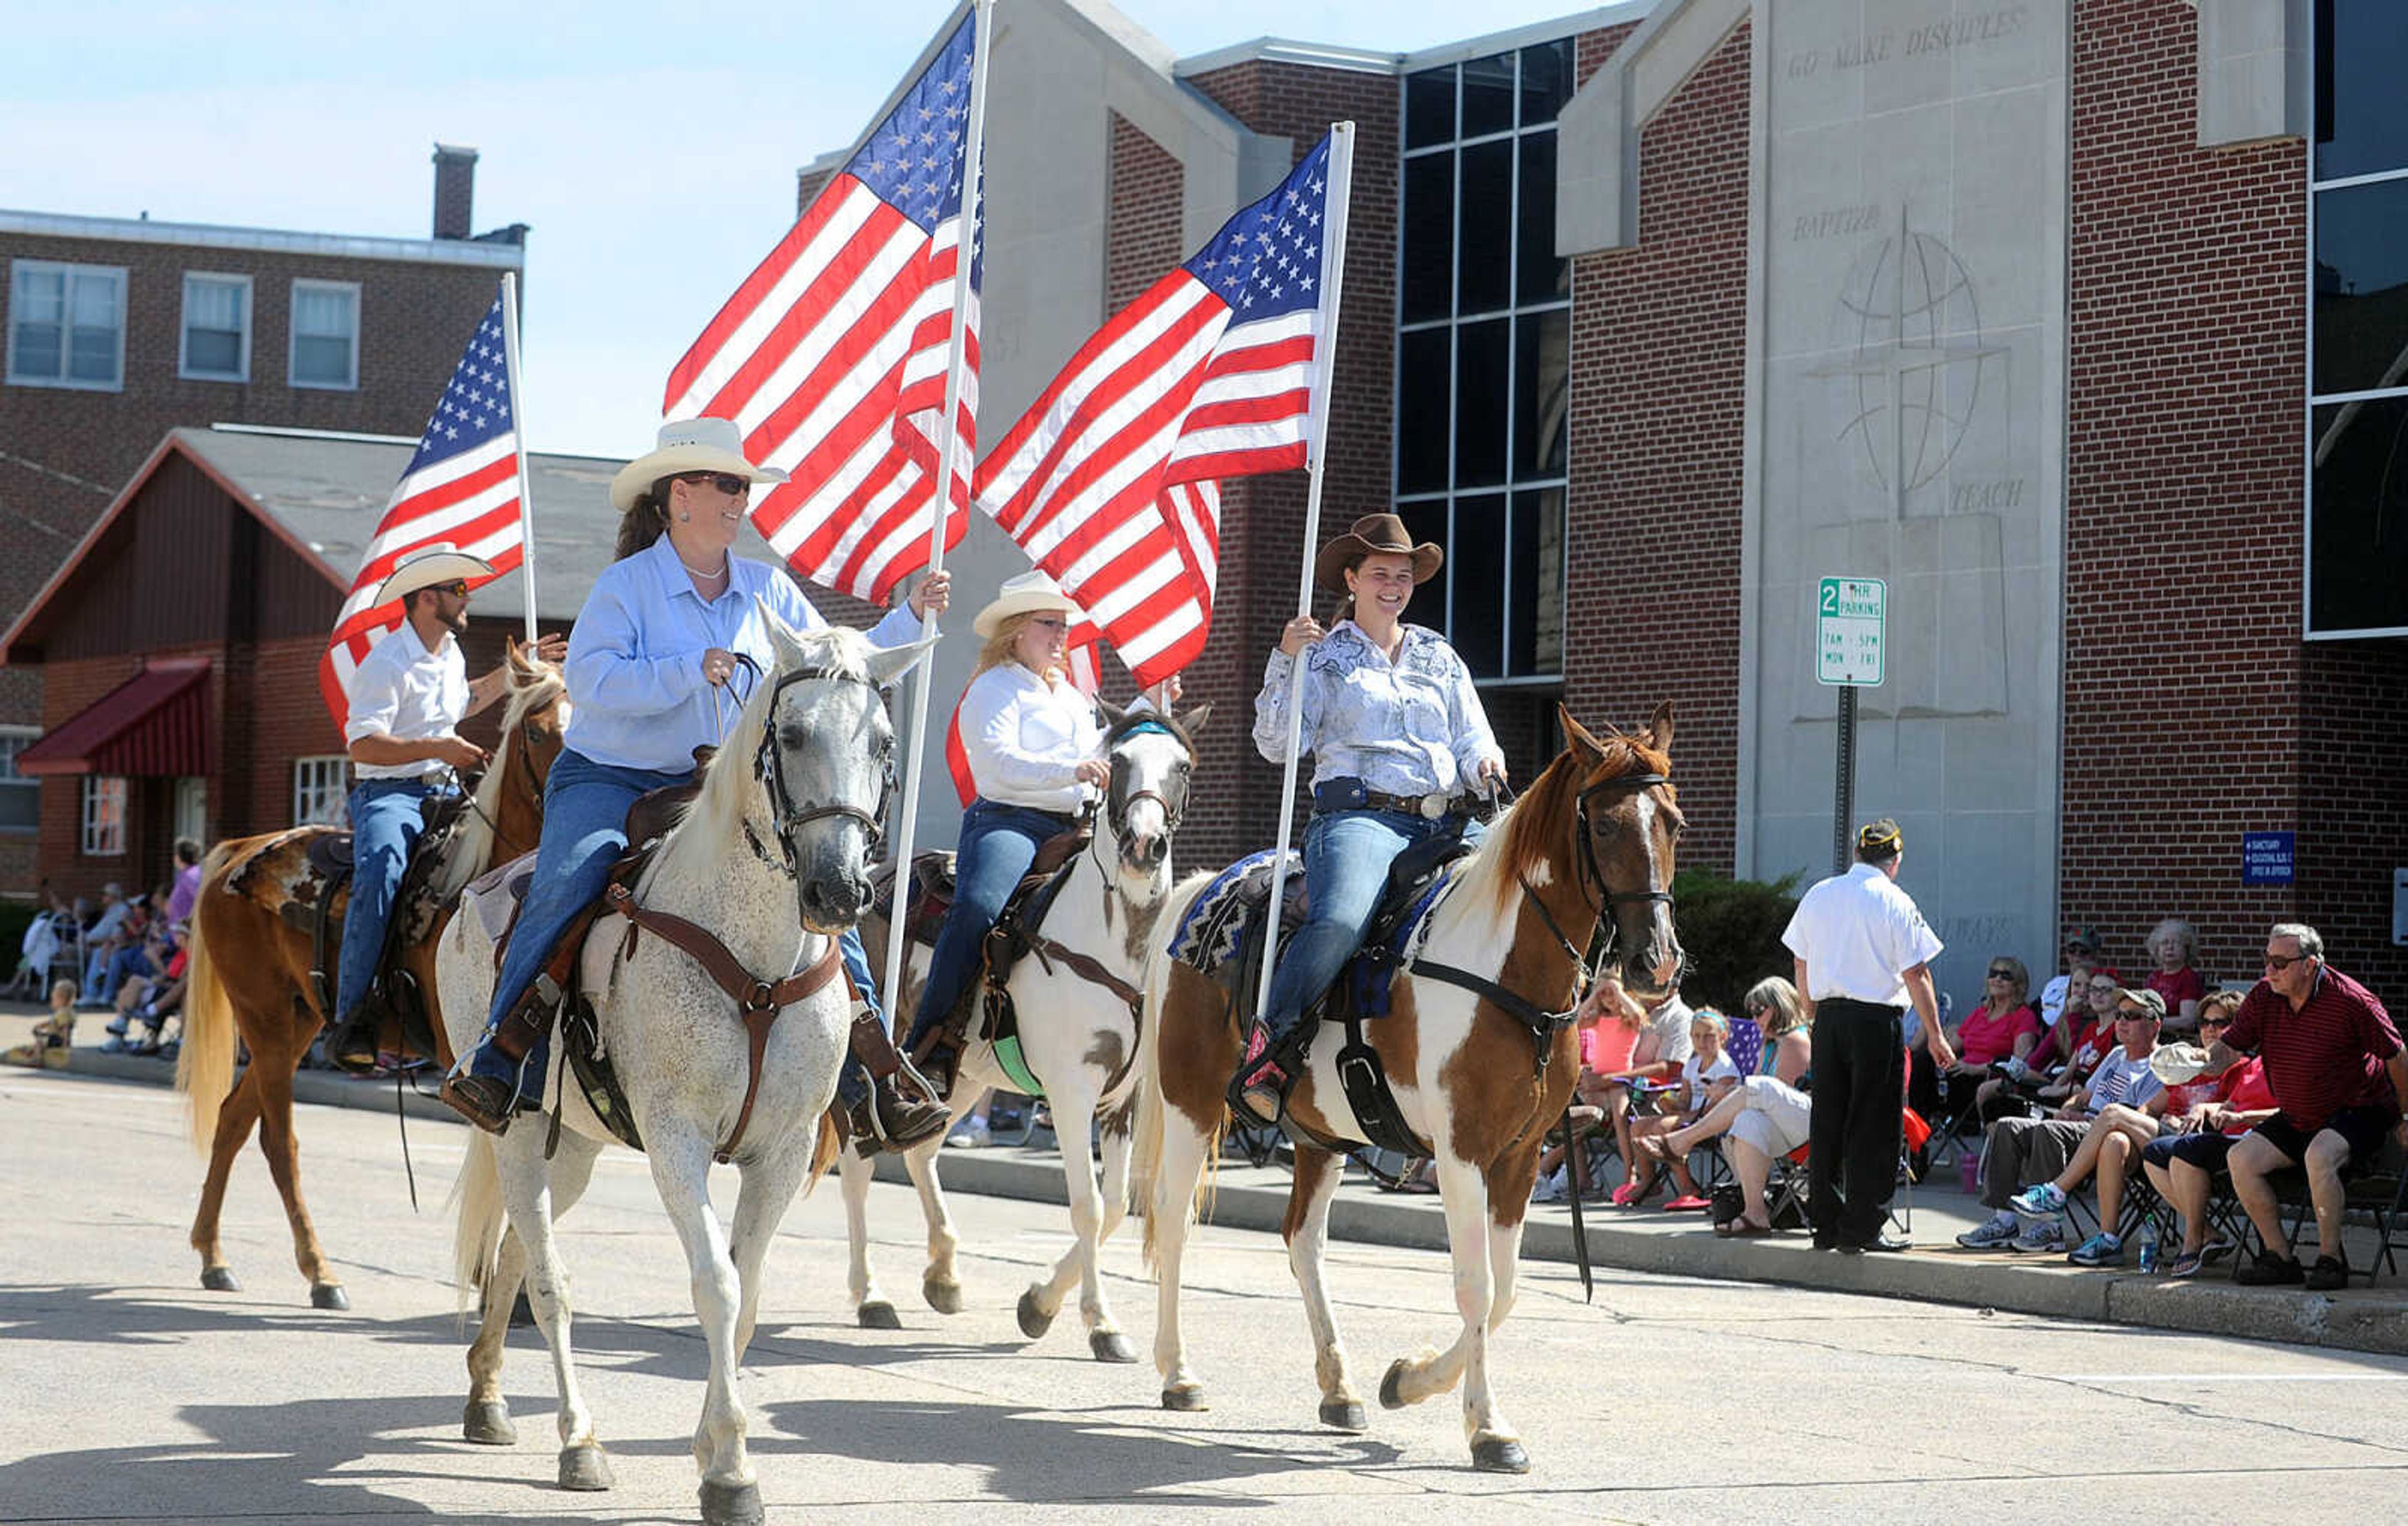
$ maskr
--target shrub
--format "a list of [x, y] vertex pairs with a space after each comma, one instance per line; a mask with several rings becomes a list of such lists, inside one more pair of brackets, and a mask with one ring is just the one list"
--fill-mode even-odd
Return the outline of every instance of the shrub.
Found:
[[1691, 1005], [1712, 1005], [1733, 1017], [1742, 1015], [1742, 998], [1754, 984], [1770, 975], [1791, 976], [1794, 958], [1780, 938], [1797, 906], [1797, 872], [1771, 882], [1734, 879], [1700, 870], [1679, 870], [1673, 883], [1675, 927], [1689, 963], [1682, 992]]

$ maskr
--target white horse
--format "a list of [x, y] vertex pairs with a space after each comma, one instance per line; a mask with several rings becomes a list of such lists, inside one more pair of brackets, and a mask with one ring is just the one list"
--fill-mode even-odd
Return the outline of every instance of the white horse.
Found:
[[[1111, 1316], [1096, 1269], [1097, 1251], [1125, 1216], [1140, 1019], [1137, 998], [1158, 915], [1171, 885], [1168, 847], [1186, 806], [1194, 760], [1192, 739], [1211, 709], [1209, 704], [1167, 719], [1143, 710], [1114, 713], [1104, 742], [1111, 779], [1092, 841], [1075, 862], [1039, 933], [1043, 944], [1014, 963], [1008, 983], [1026, 1069], [1044, 1088], [1058, 1139], [1075, 1243], [1018, 1301], [1018, 1324], [1032, 1340], [1046, 1333], [1076, 1283], [1093, 1355], [1103, 1362], [1132, 1362], [1138, 1354]], [[923, 1297], [935, 1309], [951, 1315], [963, 1307], [954, 1234], [937, 1169], [940, 1136], [905, 1155], [928, 1228]], [[863, 1327], [901, 1327], [869, 1264], [867, 1205], [874, 1162], [847, 1149], [839, 1163], [851, 1249], [850, 1288]], [[968, 1113], [987, 1086], [1018, 1087], [982, 1040], [962, 1053], [950, 1105], [956, 1119]], [[907, 953], [908, 978], [881, 982], [901, 1012], [915, 1005], [931, 950], [914, 945]], [[1090, 1120], [1101, 1118], [1102, 1182], [1098, 1187], [1090, 1144]], [[885, 947], [872, 913], [873, 949]]]
[[[763, 607], [776, 653], [690, 806], [634, 889], [636, 930], [616, 911], [601, 917], [586, 945], [578, 978], [642, 1139], [657, 1191], [685, 1248], [710, 1373], [695, 1444], [706, 1522], [759, 1521], [762, 1510], [734, 1379], [755, 1322], [765, 1250], [793, 1196], [814, 1169], [815, 1139], [833, 1093], [851, 1020], [847, 985], [836, 976], [836, 934], [855, 923], [869, 896], [867, 863], [891, 768], [894, 736], [880, 686], [910, 665], [920, 647], [877, 649], [852, 630], [793, 634]], [[546, 1161], [547, 1120], [530, 1114], [499, 1138], [471, 1133], [458, 1188], [455, 1252], [462, 1287], [482, 1290], [482, 1327], [468, 1354], [467, 1439], [499, 1445], [514, 1439], [497, 1379], [509, 1311], [522, 1276], [552, 1356], [560, 1403], [559, 1483], [567, 1490], [609, 1488], [610, 1472], [573, 1372], [567, 1284], [552, 1222], [577, 1202], [610, 1134], [555, 1062], [546, 1091], [565, 1090], [556, 1158]], [[495, 961], [476, 892], [448, 929], [437, 959], [444, 1007], [455, 1048], [475, 1043], [490, 1004]], [[745, 1011], [714, 975], [647, 919], [664, 912], [707, 930], [756, 982], [800, 975], [751, 1014], [767, 1032], [753, 1069]], [[707, 1175], [716, 1154], [732, 1159], [742, 1177], [732, 1229], [724, 1230], [709, 1201]]]
[[[1434, 1158], [1447, 1230], [1460, 1333], [1447, 1349], [1396, 1360], [1378, 1389], [1385, 1408], [1420, 1402], [1462, 1385], [1464, 1425], [1476, 1468], [1525, 1472], [1529, 1460], [1490, 1388], [1491, 1334], [1511, 1311], [1524, 1218], [1545, 1131], [1563, 1114], [1579, 1063], [1570, 1018], [1584, 974], [1581, 944], [1600, 932], [1625, 987], [1643, 996], [1668, 990], [1683, 960], [1670, 914], [1675, 845], [1683, 825], [1670, 780], [1670, 706], [1665, 705], [1641, 734], [1593, 736], [1558, 707], [1568, 746], [1496, 824], [1431, 910], [1393, 984], [1389, 1013], [1363, 1024], [1365, 1040], [1380, 1056], [1400, 1114]], [[1158, 938], [1145, 986], [1148, 1020], [1140, 1063], [1138, 1177], [1153, 1183], [1144, 1237], [1160, 1282], [1155, 1357], [1168, 1410], [1207, 1407], [1181, 1333], [1180, 1277], [1189, 1215], [1226, 1120], [1225, 1084], [1240, 1060], [1240, 1037], [1225, 988], [1170, 956]], [[1367, 1418], [1350, 1376], [1322, 1265], [1329, 1213], [1340, 1177], [1338, 1152], [1365, 1138], [1338, 1075], [1335, 1034], [1322, 1034], [1291, 1093], [1287, 1112], [1299, 1135], [1284, 1234], [1312, 1336], [1322, 1423], [1359, 1432]], [[1162, 919], [1173, 928], [1211, 877], [1197, 877], [1174, 891]]]

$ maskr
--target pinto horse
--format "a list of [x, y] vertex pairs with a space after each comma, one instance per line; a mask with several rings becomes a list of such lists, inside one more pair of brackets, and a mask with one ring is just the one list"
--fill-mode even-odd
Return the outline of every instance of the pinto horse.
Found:
[[[1498, 820], [1430, 911], [1393, 984], [1391, 1012], [1363, 1025], [1383, 1065], [1400, 1112], [1436, 1162], [1462, 1330], [1448, 1349], [1395, 1361], [1378, 1390], [1383, 1407], [1398, 1408], [1463, 1385], [1464, 1419], [1475, 1466], [1484, 1471], [1526, 1472], [1529, 1459], [1490, 1391], [1489, 1334], [1510, 1312], [1523, 1222], [1545, 1132], [1563, 1114], [1578, 1071], [1578, 1039], [1570, 1020], [1586, 974], [1580, 937], [1606, 944], [1601, 958], [1637, 995], [1669, 991], [1683, 963], [1670, 912], [1674, 850], [1683, 827], [1670, 778], [1670, 707], [1663, 704], [1641, 734], [1595, 737], [1559, 708], [1567, 747]], [[1244, 1043], [1224, 987], [1172, 957], [1157, 938], [1150, 962], [1137, 1170], [1154, 1185], [1144, 1238], [1160, 1284], [1155, 1354], [1166, 1409], [1205, 1408], [1204, 1389], [1188, 1363], [1180, 1318], [1181, 1262], [1192, 1207], [1226, 1122], [1225, 1086]], [[1288, 1107], [1298, 1139], [1284, 1234], [1313, 1337], [1322, 1423], [1356, 1431], [1366, 1424], [1322, 1275], [1328, 1215], [1340, 1175], [1338, 1150], [1365, 1140], [1338, 1078], [1334, 1043], [1324, 1038], [1293, 1088]], [[1175, 891], [1159, 925], [1174, 929], [1209, 877], [1197, 876]]]
[[[577, 983], [624, 1092], [658, 1194], [687, 1255], [692, 1294], [707, 1348], [708, 1384], [694, 1443], [705, 1522], [724, 1526], [763, 1519], [736, 1375], [757, 1318], [766, 1250], [795, 1194], [826, 1162], [814, 1148], [848, 1041], [852, 1004], [836, 945], [869, 902], [868, 861], [891, 781], [895, 735], [882, 692], [929, 644], [879, 649], [843, 627], [794, 634], [761, 606], [776, 656], [687, 806], [629, 891], [611, 897], [581, 950]], [[553, 1223], [578, 1201], [612, 1134], [575, 1084], [561, 1085], [557, 1067], [546, 1077], [557, 1112], [522, 1118], [500, 1137], [472, 1133], [455, 1192], [455, 1267], [462, 1291], [481, 1300], [483, 1323], [467, 1357], [471, 1388], [462, 1424], [466, 1440], [498, 1446], [516, 1439], [499, 1380], [509, 1306], [522, 1279], [552, 1355], [558, 1397], [558, 1483], [569, 1490], [610, 1488], [612, 1474], [575, 1376], [569, 1291]], [[508, 887], [473, 887], [442, 939], [437, 964], [453, 1044], [465, 1048], [482, 1030], [495, 976], [490, 912]], [[709, 1197], [713, 1160], [734, 1162], [740, 1177], [732, 1220], [724, 1226]]]
[[[1020, 1328], [1032, 1340], [1045, 1333], [1076, 1285], [1092, 1353], [1099, 1361], [1134, 1363], [1138, 1355], [1111, 1315], [1096, 1268], [1096, 1253], [1125, 1214], [1140, 1010], [1134, 998], [1171, 880], [1169, 849], [1189, 800], [1196, 735], [1210, 713], [1210, 703], [1172, 716], [1105, 709], [1111, 725], [1103, 741], [1111, 779], [1088, 846], [1068, 868], [1031, 951], [1014, 964], [1007, 981], [1024, 1061], [1052, 1105], [1075, 1240], [1048, 1274], [1025, 1290], [1016, 1307]], [[962, 1308], [954, 1232], [939, 1178], [939, 1135], [905, 1156], [926, 1220], [928, 1259], [921, 1287], [929, 1306], [949, 1315]], [[849, 1283], [859, 1323], [867, 1328], [901, 1328], [869, 1265], [867, 1203], [875, 1162], [848, 1150], [838, 1157], [851, 1250]], [[988, 1085], [1018, 1086], [983, 1039], [964, 1049], [950, 1104], [956, 1119], [967, 1114]], [[915, 945], [907, 952], [907, 979], [882, 981], [898, 1011], [915, 1005], [931, 950]], [[1101, 1188], [1089, 1148], [1090, 1122], [1101, 1119]], [[884, 948], [884, 921], [868, 918], [870, 947]]]
[[[221, 1247], [218, 1223], [233, 1162], [255, 1126], [288, 1217], [300, 1271], [309, 1282], [312, 1305], [323, 1309], [348, 1309], [348, 1296], [325, 1258], [301, 1194], [292, 1112], [294, 1077], [323, 1021], [311, 978], [312, 939], [280, 914], [285, 905], [313, 905], [325, 887], [307, 856], [309, 843], [338, 829], [307, 826], [219, 844], [208, 857], [192, 922], [184, 1025], [175, 1083], [188, 1097], [192, 1138], [210, 1160], [190, 1240], [202, 1258], [202, 1286], [216, 1292], [239, 1290]], [[533, 849], [539, 834], [544, 778], [559, 751], [568, 709], [560, 671], [512, 642], [508, 657], [508, 703], [499, 749], [460, 827], [436, 889], [444, 905], [488, 865]], [[434, 1002], [434, 950], [440, 921], [401, 955], [422, 991]], [[237, 1034], [251, 1058], [238, 1081], [233, 1078]], [[445, 1045], [438, 1011], [430, 1011], [438, 1047]]]

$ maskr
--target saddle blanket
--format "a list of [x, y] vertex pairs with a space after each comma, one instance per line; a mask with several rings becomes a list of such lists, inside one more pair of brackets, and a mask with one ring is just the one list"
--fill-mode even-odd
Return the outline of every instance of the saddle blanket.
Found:
[[[1169, 951], [1172, 957], [1207, 975], [1215, 972], [1236, 956], [1245, 938], [1251, 913], [1259, 909], [1268, 896], [1274, 849], [1263, 849], [1233, 863], [1217, 876], [1191, 904], [1174, 934]], [[1304, 886], [1301, 855], [1290, 850], [1284, 889], [1292, 901]]]
[[465, 898], [477, 908], [481, 927], [489, 944], [498, 945], [508, 932], [518, 902], [523, 899], [534, 871], [536, 853], [532, 851], [491, 868], [466, 887]]

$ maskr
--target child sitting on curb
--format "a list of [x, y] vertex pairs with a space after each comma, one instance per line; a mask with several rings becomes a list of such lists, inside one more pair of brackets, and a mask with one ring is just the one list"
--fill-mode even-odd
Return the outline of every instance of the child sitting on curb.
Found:
[[50, 1017], [36, 1024], [31, 1041], [0, 1053], [0, 1062], [39, 1069], [63, 1069], [68, 1067], [73, 1046], [77, 988], [73, 981], [62, 980], [55, 982], [50, 992]]

